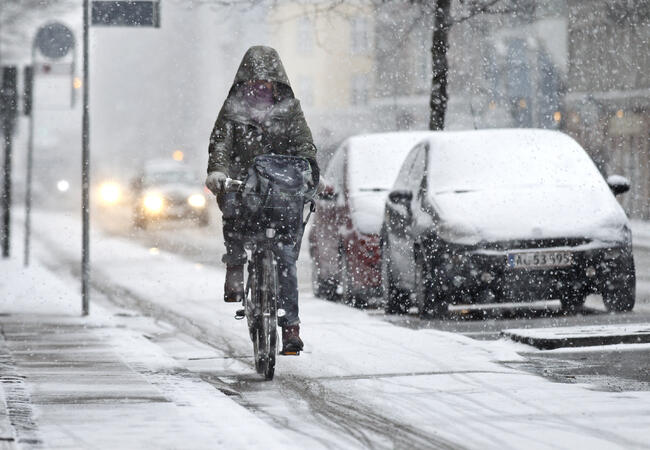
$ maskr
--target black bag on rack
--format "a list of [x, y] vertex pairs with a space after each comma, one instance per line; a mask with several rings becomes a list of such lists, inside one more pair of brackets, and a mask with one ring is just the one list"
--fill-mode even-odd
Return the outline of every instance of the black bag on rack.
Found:
[[255, 233], [265, 232], [266, 228], [274, 228], [280, 241], [295, 244], [300, 237], [303, 225], [303, 213], [305, 203], [313, 196], [314, 190], [310, 165], [306, 159], [301, 157], [269, 154], [256, 157], [248, 172], [243, 193], [243, 201], [246, 212], [245, 217], [251, 230]]

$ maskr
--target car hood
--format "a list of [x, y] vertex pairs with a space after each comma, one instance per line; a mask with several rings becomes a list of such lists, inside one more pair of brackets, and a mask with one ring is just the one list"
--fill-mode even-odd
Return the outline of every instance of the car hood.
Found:
[[450, 238], [449, 240], [467, 244], [475, 244], [482, 241], [488, 242], [529, 239], [569, 238], [576, 237], [608, 241], [621, 240], [629, 220], [612, 194], [598, 186], [585, 188], [569, 186], [563, 187], [536, 187], [512, 190], [499, 189], [478, 191], [439, 193], [432, 196], [431, 200], [440, 217], [440, 227]]

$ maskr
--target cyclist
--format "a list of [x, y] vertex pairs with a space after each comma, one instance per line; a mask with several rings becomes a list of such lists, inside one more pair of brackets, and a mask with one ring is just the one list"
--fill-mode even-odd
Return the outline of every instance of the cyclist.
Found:
[[[224, 301], [229, 302], [240, 302], [245, 295], [243, 266], [246, 260], [244, 244], [247, 233], [246, 222], [242, 217], [241, 194], [223, 191], [223, 186], [227, 177], [243, 181], [256, 156], [269, 152], [304, 157], [309, 161], [315, 185], [319, 183], [319, 170], [311, 132], [307, 124], [299, 102], [295, 97], [279, 55], [272, 47], [255, 46], [248, 49], [241, 62], [233, 84], [217, 118], [210, 138], [209, 149], [208, 174], [205, 185], [217, 196], [218, 204], [222, 212], [223, 230], [226, 252], [222, 259], [227, 268], [224, 289]], [[296, 263], [300, 247], [300, 241], [294, 248], [284, 246], [278, 250], [279, 296], [278, 308], [285, 310], [285, 315], [277, 319], [282, 328], [283, 352], [300, 352], [304, 345], [299, 335], [298, 298]]]

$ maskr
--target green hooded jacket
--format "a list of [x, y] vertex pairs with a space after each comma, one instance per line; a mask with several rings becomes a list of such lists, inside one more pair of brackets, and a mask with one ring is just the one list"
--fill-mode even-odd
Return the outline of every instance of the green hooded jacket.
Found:
[[[307, 124], [299, 102], [294, 95], [284, 68], [277, 52], [273, 48], [262, 46], [250, 47], [243, 58], [228, 96], [218, 116], [210, 138], [208, 172], [220, 171], [235, 179], [243, 179], [256, 156], [267, 153], [272, 153], [305, 157], [310, 163], [316, 184], [319, 172], [316, 160], [316, 149], [314, 145], [311, 132]], [[274, 86], [274, 103], [262, 118], [255, 119], [245, 100], [239, 93], [239, 87], [244, 83], [253, 80], [262, 80], [272, 82]]]

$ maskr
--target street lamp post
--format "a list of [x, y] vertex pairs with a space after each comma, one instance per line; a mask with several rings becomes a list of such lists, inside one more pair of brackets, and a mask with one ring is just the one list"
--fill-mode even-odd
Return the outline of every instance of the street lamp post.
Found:
[[89, 0], [84, 0], [83, 5], [83, 106], [82, 129], [82, 245], [82, 263], [81, 267], [82, 281], [82, 315], [89, 315], [89, 279], [90, 275], [89, 254], [89, 229], [90, 223], [89, 219], [90, 201], [89, 195], [90, 177], [90, 163], [89, 158], [90, 154], [89, 143], [90, 122], [89, 111]]

